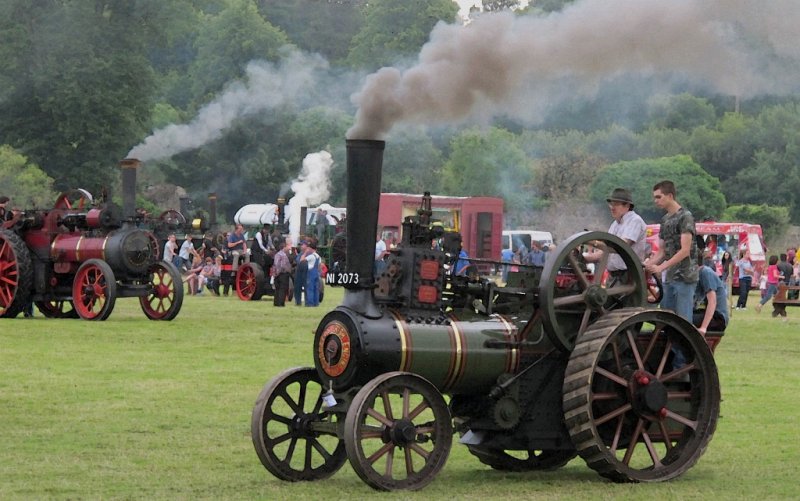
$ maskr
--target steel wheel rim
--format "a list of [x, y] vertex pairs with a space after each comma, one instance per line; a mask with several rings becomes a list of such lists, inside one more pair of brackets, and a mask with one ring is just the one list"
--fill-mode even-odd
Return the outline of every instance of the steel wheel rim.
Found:
[[110, 314], [116, 298], [116, 285], [111, 268], [104, 262], [99, 260], [91, 260], [84, 263], [78, 270], [73, 283], [73, 304], [81, 318], [89, 320], [105, 320]]
[[[575, 339], [599, 319], [618, 308], [644, 306], [646, 286], [641, 262], [628, 245], [616, 236], [602, 232], [582, 232], [572, 236], [556, 248], [557, 255], [547, 260], [542, 273], [540, 288], [540, 301], [543, 311], [542, 319], [546, 333], [555, 346], [567, 353], [574, 347]], [[607, 289], [604, 280], [608, 258], [613, 253], [619, 254], [628, 269], [626, 281]], [[581, 256], [582, 249], [591, 242], [601, 242], [604, 246], [601, 261], [596, 264], [594, 273], [589, 273]]]
[[351, 465], [362, 480], [372, 487], [379, 490], [419, 489], [430, 483], [446, 462], [452, 442], [452, 422], [447, 405], [438, 390], [426, 380], [413, 374], [395, 372], [382, 375], [372, 380], [358, 392], [348, 410], [345, 422], [345, 444]]
[[153, 320], [171, 320], [176, 317], [182, 305], [183, 295], [183, 288], [179, 273], [171, 263], [157, 262], [151, 266], [149, 277], [151, 290], [147, 295], [140, 297], [140, 304], [146, 316]]
[[[673, 313], [656, 310], [626, 309], [611, 314], [581, 338], [568, 364], [564, 387], [564, 410], [568, 429], [582, 457], [602, 475], [616, 481], [654, 482], [667, 480], [680, 475], [693, 466], [705, 450], [713, 435], [719, 414], [720, 394], [716, 365], [706, 343], [693, 326]], [[673, 346], [680, 346], [687, 358], [687, 366], [677, 369], [670, 368]], [[636, 332], [654, 332], [651, 336], [637, 336]]]
[[40, 312], [47, 318], [78, 318], [79, 316], [72, 301], [68, 300], [52, 300], [50, 301], [36, 301], [35, 303]]
[[314, 368], [295, 368], [284, 371], [265, 385], [256, 402], [251, 418], [251, 437], [258, 456], [265, 468], [277, 478], [287, 481], [312, 481], [331, 477], [347, 460], [344, 443], [336, 436], [311, 429], [316, 424], [338, 422], [340, 415], [326, 412], [323, 407], [322, 397], [325, 391]]
[[0, 314], [5, 313], [12, 304], [17, 294], [19, 283], [19, 270], [18, 261], [11, 244], [10, 241], [4, 238], [0, 238]]
[[254, 263], [245, 263], [240, 266], [235, 277], [236, 285], [236, 292], [240, 299], [244, 301], [258, 300], [263, 296], [261, 292], [264, 280], [264, 274], [260, 266]]

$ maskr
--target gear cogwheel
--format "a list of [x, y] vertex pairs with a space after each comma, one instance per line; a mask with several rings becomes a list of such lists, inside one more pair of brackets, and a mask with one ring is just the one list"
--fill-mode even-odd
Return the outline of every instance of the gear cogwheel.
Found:
[[509, 430], [515, 427], [519, 424], [521, 412], [518, 402], [514, 399], [510, 397], [503, 397], [496, 401], [492, 409], [492, 416], [496, 425], [505, 430]]

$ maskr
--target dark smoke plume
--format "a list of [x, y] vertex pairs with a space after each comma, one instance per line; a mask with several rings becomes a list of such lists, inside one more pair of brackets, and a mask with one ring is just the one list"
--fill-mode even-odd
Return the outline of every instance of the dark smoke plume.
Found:
[[800, 2], [793, 0], [581, 0], [561, 11], [544, 17], [518, 17], [506, 12], [480, 16], [468, 26], [440, 24], [433, 29], [430, 40], [422, 49], [418, 63], [406, 71], [385, 67], [368, 77], [362, 89], [351, 98], [358, 108], [355, 125], [347, 132], [350, 139], [383, 139], [398, 122], [441, 123], [504, 115], [532, 122], [541, 121], [548, 109], [564, 99], [594, 95], [602, 83], [626, 74], [677, 76], [696, 82], [715, 92], [745, 97], [768, 93], [777, 94], [795, 91], [800, 73]]

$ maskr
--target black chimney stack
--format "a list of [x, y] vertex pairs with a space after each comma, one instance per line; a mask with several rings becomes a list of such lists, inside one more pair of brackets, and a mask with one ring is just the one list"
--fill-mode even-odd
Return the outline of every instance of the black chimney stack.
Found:
[[381, 186], [382, 164], [385, 142], [376, 140], [346, 140], [347, 158], [347, 263], [346, 268], [348, 273], [358, 274], [358, 283], [349, 285], [343, 304], [368, 316], [376, 317], [380, 315], [372, 299], [372, 290], [375, 284], [374, 269], [374, 260]]
[[122, 188], [123, 210], [123, 219], [132, 221], [135, 217], [136, 203], [136, 188], [137, 170], [142, 163], [137, 159], [131, 158], [126, 158], [119, 162], [122, 172]]
[[214, 192], [208, 194], [209, 210], [209, 227], [212, 229], [216, 229], [217, 223], [216, 219], [217, 215], [217, 194]]

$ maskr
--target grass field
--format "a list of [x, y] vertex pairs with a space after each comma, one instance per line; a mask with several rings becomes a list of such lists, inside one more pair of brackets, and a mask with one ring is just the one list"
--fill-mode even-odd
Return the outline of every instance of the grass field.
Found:
[[753, 311], [737, 312], [717, 352], [723, 397], [721, 417], [715, 436], [702, 460], [684, 476], [667, 483], [644, 485], [617, 485], [600, 478], [578, 458], [557, 472], [516, 474], [496, 472], [478, 462], [463, 446], [454, 444], [447, 466], [424, 491], [379, 494], [362, 483], [347, 464], [329, 480], [313, 483], [284, 483], [271, 476], [260, 464], [250, 440], [250, 412], [263, 383], [285, 368], [312, 364], [312, 333], [322, 315], [340, 301], [341, 290], [330, 290], [321, 308], [274, 308], [269, 301], [246, 303], [234, 298], [186, 297], [182, 312], [174, 322], [149, 322], [134, 299], [119, 300], [109, 320], [99, 323], [72, 320], [24, 319], [0, 319], [0, 499], [389, 499], [788, 499], [800, 497], [797, 469], [800, 463], [799, 412], [795, 399], [800, 380], [800, 309], [789, 309], [789, 323]]

